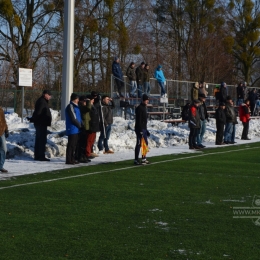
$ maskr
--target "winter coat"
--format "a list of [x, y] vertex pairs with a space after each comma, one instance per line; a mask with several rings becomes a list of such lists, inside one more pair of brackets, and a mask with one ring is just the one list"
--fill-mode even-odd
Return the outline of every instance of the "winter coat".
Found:
[[114, 61], [112, 65], [112, 73], [115, 77], [120, 79], [123, 80], [123, 74], [119, 63], [115, 61]]
[[196, 99], [198, 99], [199, 90], [198, 87], [197, 87], [194, 85], [191, 90], [191, 99], [192, 101]]
[[207, 107], [206, 106], [205, 102], [201, 101], [202, 102], [200, 106], [198, 108], [200, 119], [200, 120], [204, 121], [204, 120], [208, 119]]
[[224, 124], [222, 125], [226, 124], [226, 117], [225, 110], [220, 107], [218, 107], [218, 110], [217, 108], [215, 116], [216, 118], [216, 122], [217, 126], [219, 124]]
[[35, 105], [35, 109], [31, 119], [29, 120], [35, 124], [33, 125], [40, 126], [51, 126], [52, 117], [48, 102], [50, 102], [43, 97], [45, 96], [41, 96], [36, 102]]
[[72, 102], [70, 102], [70, 104], [66, 107], [65, 111], [66, 123], [66, 134], [69, 135], [77, 134], [79, 133], [82, 126], [81, 114], [78, 105]]
[[115, 106], [113, 101], [109, 101], [112, 103], [108, 105], [102, 102], [102, 115], [99, 116], [101, 117], [99, 118], [104, 119], [99, 123], [104, 124], [105, 127], [109, 125], [113, 124], [113, 114], [112, 110], [113, 108], [114, 110]]
[[245, 92], [245, 88], [242, 86], [238, 86], [237, 89], [237, 99], [243, 99], [244, 101]]
[[226, 102], [227, 94], [227, 88], [223, 86], [220, 87], [219, 97], [219, 101], [222, 102]]
[[201, 127], [200, 122], [200, 117], [198, 109], [199, 108], [194, 105], [191, 105], [190, 109], [189, 120], [189, 127], [192, 128], [199, 128]]
[[257, 93], [253, 91], [250, 91], [248, 97], [248, 98], [250, 101], [250, 105], [253, 106], [255, 105], [257, 98]]
[[143, 129], [147, 129], [147, 122], [148, 118], [147, 107], [144, 103], [142, 103], [136, 108], [135, 112], [136, 116], [135, 121], [135, 131], [138, 132], [142, 132]]
[[90, 113], [90, 117], [91, 119], [89, 123], [90, 128], [89, 129], [90, 132], [99, 132], [100, 130], [100, 120], [99, 111], [96, 106], [92, 105], [91, 108]]
[[249, 106], [244, 103], [240, 105], [239, 109], [239, 113], [240, 121], [243, 121], [241, 122], [246, 123], [250, 121], [250, 110]]
[[89, 130], [90, 126], [90, 123], [89, 123], [91, 119], [90, 115], [91, 105], [90, 100], [86, 100], [86, 105], [84, 105], [81, 103], [79, 103], [79, 107], [81, 115], [82, 123], [85, 128], [85, 130]]
[[0, 106], [0, 137], [6, 132], [8, 132], [8, 128], [5, 118], [4, 112], [2, 108]]
[[148, 70], [144, 68], [143, 77], [143, 82], [150, 82], [150, 70]]
[[163, 69], [159, 69], [163, 67], [159, 66], [158, 66], [155, 71], [154, 76], [158, 82], [160, 82], [164, 83], [166, 80], [166, 79], [162, 70]]
[[136, 81], [136, 77], [135, 68], [133, 68], [130, 66], [127, 68], [126, 75], [128, 77], [129, 81]]
[[136, 75], [136, 78], [137, 84], [141, 85], [144, 81], [143, 78], [144, 80], [144, 70], [141, 66], [141, 65], [137, 67], [135, 71]]
[[234, 107], [231, 104], [227, 103], [226, 104], [225, 111], [226, 119], [226, 123], [231, 123], [235, 124], [237, 120], [236, 119], [236, 115]]

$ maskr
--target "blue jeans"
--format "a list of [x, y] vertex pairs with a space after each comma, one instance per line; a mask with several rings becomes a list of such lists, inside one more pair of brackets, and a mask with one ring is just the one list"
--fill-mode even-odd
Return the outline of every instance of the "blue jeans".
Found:
[[150, 82], [144, 82], [143, 89], [144, 87], [144, 93], [148, 95], [149, 97], [150, 93]]
[[102, 127], [98, 142], [98, 148], [101, 152], [104, 148], [105, 146], [105, 151], [108, 151], [109, 149], [108, 142], [111, 132], [111, 125], [107, 125], [105, 128], [105, 137], [104, 135], [104, 131], [103, 127]]
[[158, 82], [159, 86], [161, 89], [161, 95], [162, 97], [165, 93], [166, 94], [164, 82]]
[[0, 138], [0, 169], [2, 169], [5, 162], [7, 150], [5, 135], [4, 133]]
[[237, 106], [239, 106], [245, 101], [242, 99], [238, 99], [237, 102]]
[[140, 84], [137, 85], [138, 93], [138, 98], [141, 98], [143, 93], [143, 86]]
[[206, 129], [206, 119], [202, 121], [203, 120], [200, 120], [201, 126], [201, 127], [197, 137], [197, 145], [201, 145], [203, 141], [203, 139]]
[[136, 93], [137, 87], [137, 82], [135, 81], [130, 81], [131, 88], [130, 93], [130, 95], [135, 96], [136, 95], [135, 91]]
[[224, 142], [231, 142], [232, 135], [233, 129], [233, 123], [226, 123], [225, 127], [224, 136]]
[[231, 142], [235, 142], [235, 138], [236, 128], [236, 124], [233, 124], [233, 129], [231, 137]]

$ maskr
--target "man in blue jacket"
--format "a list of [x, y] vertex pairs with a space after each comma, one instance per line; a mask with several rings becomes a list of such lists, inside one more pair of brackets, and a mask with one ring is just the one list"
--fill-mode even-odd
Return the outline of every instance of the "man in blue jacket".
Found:
[[67, 106], [65, 110], [66, 122], [66, 133], [68, 136], [68, 140], [66, 154], [66, 164], [78, 164], [78, 161], [75, 160], [75, 158], [79, 134], [82, 128], [83, 128], [82, 123], [80, 110], [78, 105], [79, 101], [79, 97], [77, 94], [73, 93], [72, 92], [69, 105]]
[[115, 78], [115, 82], [118, 89], [118, 92], [120, 97], [124, 97], [123, 93], [122, 95], [122, 90], [124, 87], [124, 82], [122, 70], [119, 63], [120, 61], [118, 57], [115, 57], [112, 65], [112, 74], [113, 74]]
[[166, 93], [165, 89], [166, 81], [164, 74], [162, 70], [162, 66], [160, 65], [158, 65], [154, 74], [155, 79], [156, 78], [160, 88], [161, 88], [161, 97], [166, 97]]

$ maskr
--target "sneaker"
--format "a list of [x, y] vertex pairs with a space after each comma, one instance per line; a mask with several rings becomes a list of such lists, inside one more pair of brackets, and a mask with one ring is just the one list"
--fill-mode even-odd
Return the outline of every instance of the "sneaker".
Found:
[[91, 153], [90, 156], [95, 157], [99, 157], [99, 155], [95, 153]]
[[0, 171], [4, 173], [7, 173], [9, 171], [3, 168], [0, 170]]
[[150, 164], [150, 162], [146, 159], [142, 159], [142, 162], [141, 163], [145, 165], [146, 164]]
[[103, 154], [114, 154], [114, 151], [110, 150], [106, 151], [104, 151]]
[[99, 154], [103, 154], [105, 152], [102, 150], [100, 150], [96, 153], [99, 155]]
[[135, 160], [134, 163], [134, 165], [139, 165], [137, 166], [142, 165], [139, 161]]

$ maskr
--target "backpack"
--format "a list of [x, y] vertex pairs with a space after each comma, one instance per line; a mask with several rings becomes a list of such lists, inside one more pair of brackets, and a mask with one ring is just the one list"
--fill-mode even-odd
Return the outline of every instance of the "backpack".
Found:
[[189, 119], [189, 113], [190, 107], [190, 103], [187, 103], [183, 108], [181, 112], [182, 121], [183, 120], [188, 121]]

